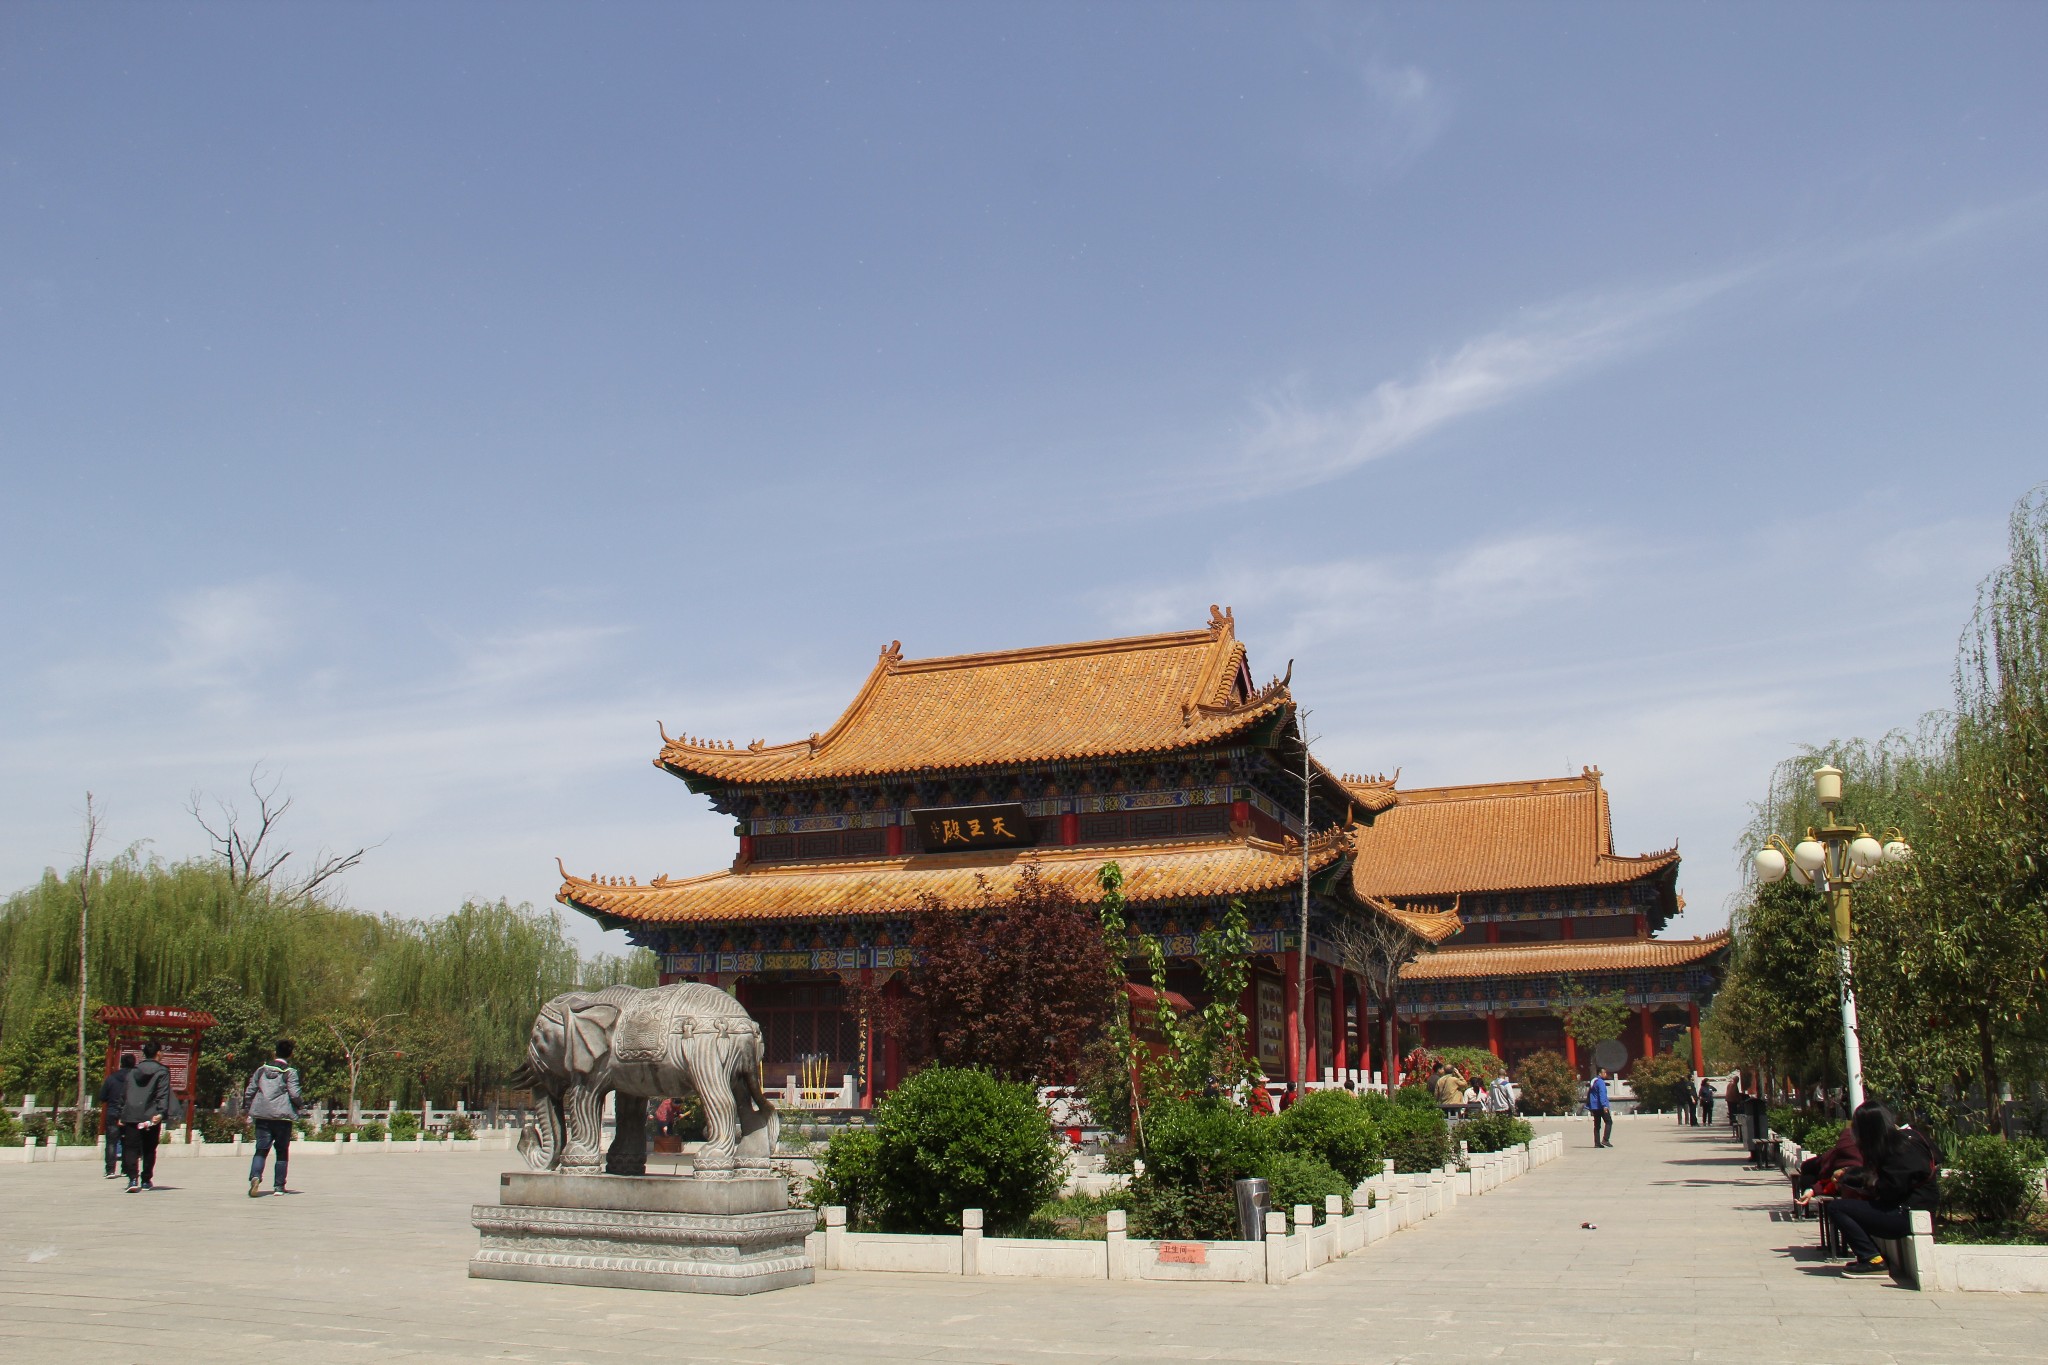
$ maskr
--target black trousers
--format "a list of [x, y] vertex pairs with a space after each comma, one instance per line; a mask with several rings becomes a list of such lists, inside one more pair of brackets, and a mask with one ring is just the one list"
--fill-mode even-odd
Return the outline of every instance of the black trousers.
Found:
[[106, 1175], [112, 1175], [117, 1168], [122, 1150], [121, 1137], [121, 1126], [117, 1118], [103, 1121], [104, 1165]]
[[1709, 1125], [1714, 1122], [1714, 1099], [1703, 1097], [1700, 1101], [1702, 1122]]
[[1879, 1211], [1866, 1200], [1837, 1198], [1827, 1205], [1823, 1215], [1832, 1219], [1844, 1242], [1860, 1260], [1868, 1261], [1879, 1254], [1874, 1237], [1903, 1238], [1910, 1233], [1910, 1215], [1904, 1210]]
[[1593, 1120], [1595, 1145], [1610, 1145], [1612, 1138], [1612, 1114], [1611, 1107], [1602, 1107], [1590, 1110]]
[[121, 1126], [121, 1167], [123, 1174], [133, 1181], [139, 1177], [143, 1182], [152, 1182], [162, 1125], [143, 1126], [124, 1122]]

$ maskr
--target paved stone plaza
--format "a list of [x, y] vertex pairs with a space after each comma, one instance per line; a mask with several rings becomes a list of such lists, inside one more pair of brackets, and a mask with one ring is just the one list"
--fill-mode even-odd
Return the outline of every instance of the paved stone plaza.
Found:
[[1721, 1128], [1699, 1133], [1651, 1119], [1619, 1123], [1615, 1150], [1592, 1151], [1584, 1123], [1572, 1125], [1565, 1159], [1287, 1287], [994, 1280], [820, 1273], [818, 1284], [744, 1300], [468, 1280], [471, 1203], [494, 1201], [503, 1152], [302, 1160], [303, 1195], [250, 1201], [233, 1162], [165, 1157], [159, 1193], [128, 1197], [92, 1163], [0, 1167], [0, 1354], [34, 1362], [325, 1361], [1039, 1361], [1541, 1362], [1937, 1362], [2048, 1359], [2048, 1304], [2016, 1297], [1914, 1293], [1883, 1282], [1845, 1280], [1811, 1254], [1812, 1225], [1775, 1222], [1783, 1181], [1749, 1171]]

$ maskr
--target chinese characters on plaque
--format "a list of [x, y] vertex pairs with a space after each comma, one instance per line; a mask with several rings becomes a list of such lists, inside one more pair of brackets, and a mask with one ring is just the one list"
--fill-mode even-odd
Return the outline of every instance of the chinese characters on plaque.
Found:
[[1035, 833], [1022, 803], [992, 805], [917, 809], [910, 813], [919, 833], [922, 851], [928, 853], [1031, 846], [1037, 842]]

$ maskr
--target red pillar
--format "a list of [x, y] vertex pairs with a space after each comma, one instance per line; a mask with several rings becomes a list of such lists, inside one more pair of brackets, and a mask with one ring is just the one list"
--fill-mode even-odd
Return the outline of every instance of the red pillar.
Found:
[[1345, 973], [1340, 970], [1332, 972], [1333, 1046], [1335, 1052], [1330, 1065], [1340, 1074], [1348, 1069], [1346, 994]]
[[1648, 1058], [1655, 1055], [1655, 1029], [1652, 1012], [1648, 1005], [1638, 1009], [1641, 1039], [1641, 1057]]
[[1567, 1031], [1564, 1041], [1566, 1059], [1575, 1078], [1580, 1075], [1575, 1038]]
[[1496, 922], [1489, 922], [1485, 925], [1486, 943], [1493, 944], [1500, 942], [1500, 925]]
[[1299, 999], [1297, 991], [1299, 958], [1295, 952], [1284, 952], [1283, 957], [1284, 1026], [1286, 1035], [1285, 1052], [1287, 1073], [1286, 1080], [1290, 1088], [1298, 1087], [1302, 1079], [1302, 1064], [1299, 1009]]
[[1649, 935], [1647, 916], [1639, 913], [1633, 917], [1635, 937], [1646, 939]]
[[904, 852], [904, 827], [900, 825], [891, 825], [884, 827], [885, 841], [885, 854], [891, 856], [899, 856]]
[[[873, 1109], [877, 1096], [877, 1079], [876, 1070], [878, 1058], [877, 1022], [871, 1007], [862, 1021], [863, 1043], [863, 1073], [860, 1106], [864, 1109]], [[863, 988], [862, 1000], [873, 1001], [867, 990], [872, 985], [873, 968], [862, 968], [859, 975], [860, 983]], [[890, 831], [899, 831], [901, 827], [891, 826]]]
[[1080, 835], [1078, 815], [1070, 812], [1060, 815], [1060, 840], [1063, 845], [1077, 845], [1080, 841]]
[[1571, 916], [1565, 916], [1560, 923], [1560, 936], [1562, 940], [1575, 940], [1575, 921]]
[[1496, 1058], [1503, 1058], [1501, 1021], [1498, 1013], [1489, 1013], [1486, 1017], [1489, 1049]]
[[1703, 1044], [1700, 1033], [1700, 1020], [1698, 1003], [1694, 1001], [1688, 1003], [1688, 1018], [1691, 1035], [1692, 1069], [1697, 1074], [1704, 1075]]

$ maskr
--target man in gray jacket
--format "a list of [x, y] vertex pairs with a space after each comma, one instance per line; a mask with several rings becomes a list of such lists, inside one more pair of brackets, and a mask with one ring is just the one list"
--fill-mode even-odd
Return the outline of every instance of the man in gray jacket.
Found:
[[121, 1166], [128, 1180], [127, 1193], [151, 1190], [158, 1143], [170, 1113], [171, 1091], [169, 1070], [156, 1059], [160, 1045], [154, 1040], [142, 1044], [143, 1060], [129, 1073], [127, 1091], [121, 1112]]
[[259, 1198], [265, 1158], [275, 1146], [274, 1193], [286, 1194], [286, 1175], [289, 1146], [302, 1105], [299, 1073], [289, 1064], [295, 1044], [288, 1038], [276, 1042], [276, 1059], [254, 1070], [244, 1090], [244, 1107], [256, 1130], [256, 1141], [250, 1169], [248, 1195]]

